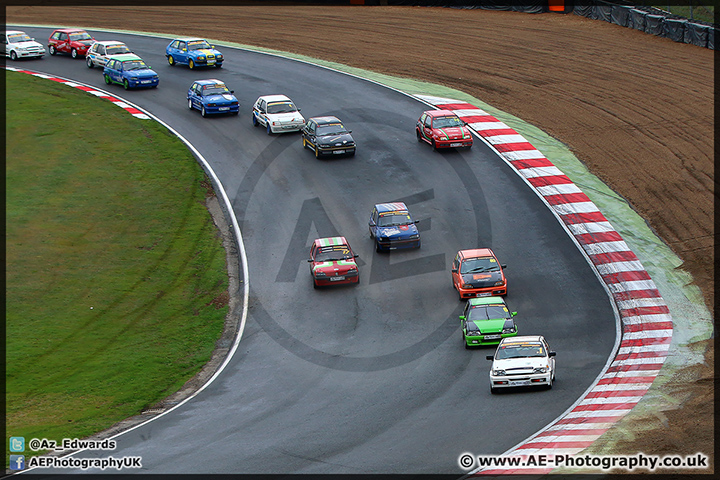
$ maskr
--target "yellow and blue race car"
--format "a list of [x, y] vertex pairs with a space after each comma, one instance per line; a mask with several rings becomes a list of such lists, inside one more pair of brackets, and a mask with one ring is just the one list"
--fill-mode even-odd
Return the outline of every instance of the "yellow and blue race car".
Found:
[[190, 69], [203, 66], [213, 66], [218, 68], [222, 67], [224, 58], [221, 52], [217, 50], [205, 39], [193, 37], [181, 37], [171, 41], [166, 48], [166, 57], [170, 66], [178, 65], [188, 65]]

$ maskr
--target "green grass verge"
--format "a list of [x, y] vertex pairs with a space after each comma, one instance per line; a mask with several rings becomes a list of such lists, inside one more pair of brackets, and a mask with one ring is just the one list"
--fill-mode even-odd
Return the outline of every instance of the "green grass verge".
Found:
[[9, 436], [56, 439], [90, 436], [174, 393], [208, 361], [222, 330], [227, 307], [228, 276], [222, 242], [205, 204], [209, 181], [192, 155], [177, 138], [155, 121], [137, 119], [109, 102], [61, 84], [15, 72], [6, 72], [6, 260], [6, 444]]

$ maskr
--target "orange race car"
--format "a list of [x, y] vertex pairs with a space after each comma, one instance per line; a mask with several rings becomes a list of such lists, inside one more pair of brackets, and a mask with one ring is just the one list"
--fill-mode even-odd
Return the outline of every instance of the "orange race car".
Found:
[[503, 271], [508, 265], [500, 265], [492, 250], [488, 248], [462, 250], [457, 253], [454, 259], [451, 270], [453, 286], [458, 292], [460, 300], [477, 297], [494, 296], [503, 296], [507, 294], [507, 282]]

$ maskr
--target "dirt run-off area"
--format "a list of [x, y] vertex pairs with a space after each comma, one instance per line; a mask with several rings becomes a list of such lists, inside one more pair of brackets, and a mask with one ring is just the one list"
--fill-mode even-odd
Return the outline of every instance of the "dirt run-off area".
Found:
[[[500, 11], [420, 7], [387, 7], [275, 5], [220, 6], [208, 9], [195, 6], [161, 7], [93, 7], [11, 6], [6, 9], [6, 23], [93, 27], [198, 36], [292, 52], [395, 76], [412, 78], [455, 88], [537, 126], [566, 145], [591, 171], [628, 202], [683, 261], [682, 268], [692, 275], [711, 311], [714, 304], [714, 50], [676, 42], [623, 27], [570, 14], [530, 14]], [[714, 352], [712, 339], [699, 347], [705, 351], [706, 363], [681, 370], [665, 386], [669, 395], [686, 400], [660, 417], [638, 420], [645, 426], [643, 435], [625, 436], [608, 453], [713, 454], [713, 404]]]

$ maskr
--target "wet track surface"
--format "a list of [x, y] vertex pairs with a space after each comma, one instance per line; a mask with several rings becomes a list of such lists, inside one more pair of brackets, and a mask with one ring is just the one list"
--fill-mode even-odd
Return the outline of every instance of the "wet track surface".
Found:
[[[7, 64], [84, 82], [120, 96], [150, 111], [188, 139], [212, 165], [231, 199], [247, 250], [250, 290], [249, 314], [244, 335], [234, 359], [219, 378], [190, 402], [151, 423], [117, 437], [118, 448], [112, 452], [81, 452], [80, 457], [142, 455], [143, 473], [463, 473], [456, 461], [461, 453], [501, 454], [562, 414], [591, 384], [611, 354], [615, 337], [615, 318], [607, 295], [577, 247], [545, 205], [515, 173], [476, 137], [473, 149], [439, 153], [415, 139], [414, 124], [426, 105], [399, 92], [347, 75], [292, 60], [219, 46], [226, 59], [222, 69], [195, 69], [168, 65], [163, 52], [170, 40], [88, 30], [97, 40], [123, 40], [161, 76], [158, 89], [131, 91], [104, 84], [100, 68], [88, 69], [83, 61], [61, 56]], [[459, 316], [463, 307], [451, 285], [449, 267], [457, 249], [490, 247], [507, 267], [509, 309], [516, 311], [519, 334], [543, 334], [557, 354], [557, 380], [551, 391], [519, 391], [490, 396], [488, 376], [490, 348], [467, 351], [462, 346]], [[269, 135], [251, 125], [251, 107], [257, 96], [280, 93], [290, 96], [306, 116], [337, 115], [359, 143], [356, 157], [317, 160], [295, 133]], [[359, 256], [361, 285], [314, 290], [306, 260], [313, 238], [343, 234]], [[376, 254], [366, 226], [373, 204], [404, 200], [420, 224], [422, 249]], [[193, 80], [217, 77], [233, 89], [240, 102], [240, 115], [204, 118], [187, 108], [186, 92]], [[51, 29], [22, 28], [44, 44]]]

